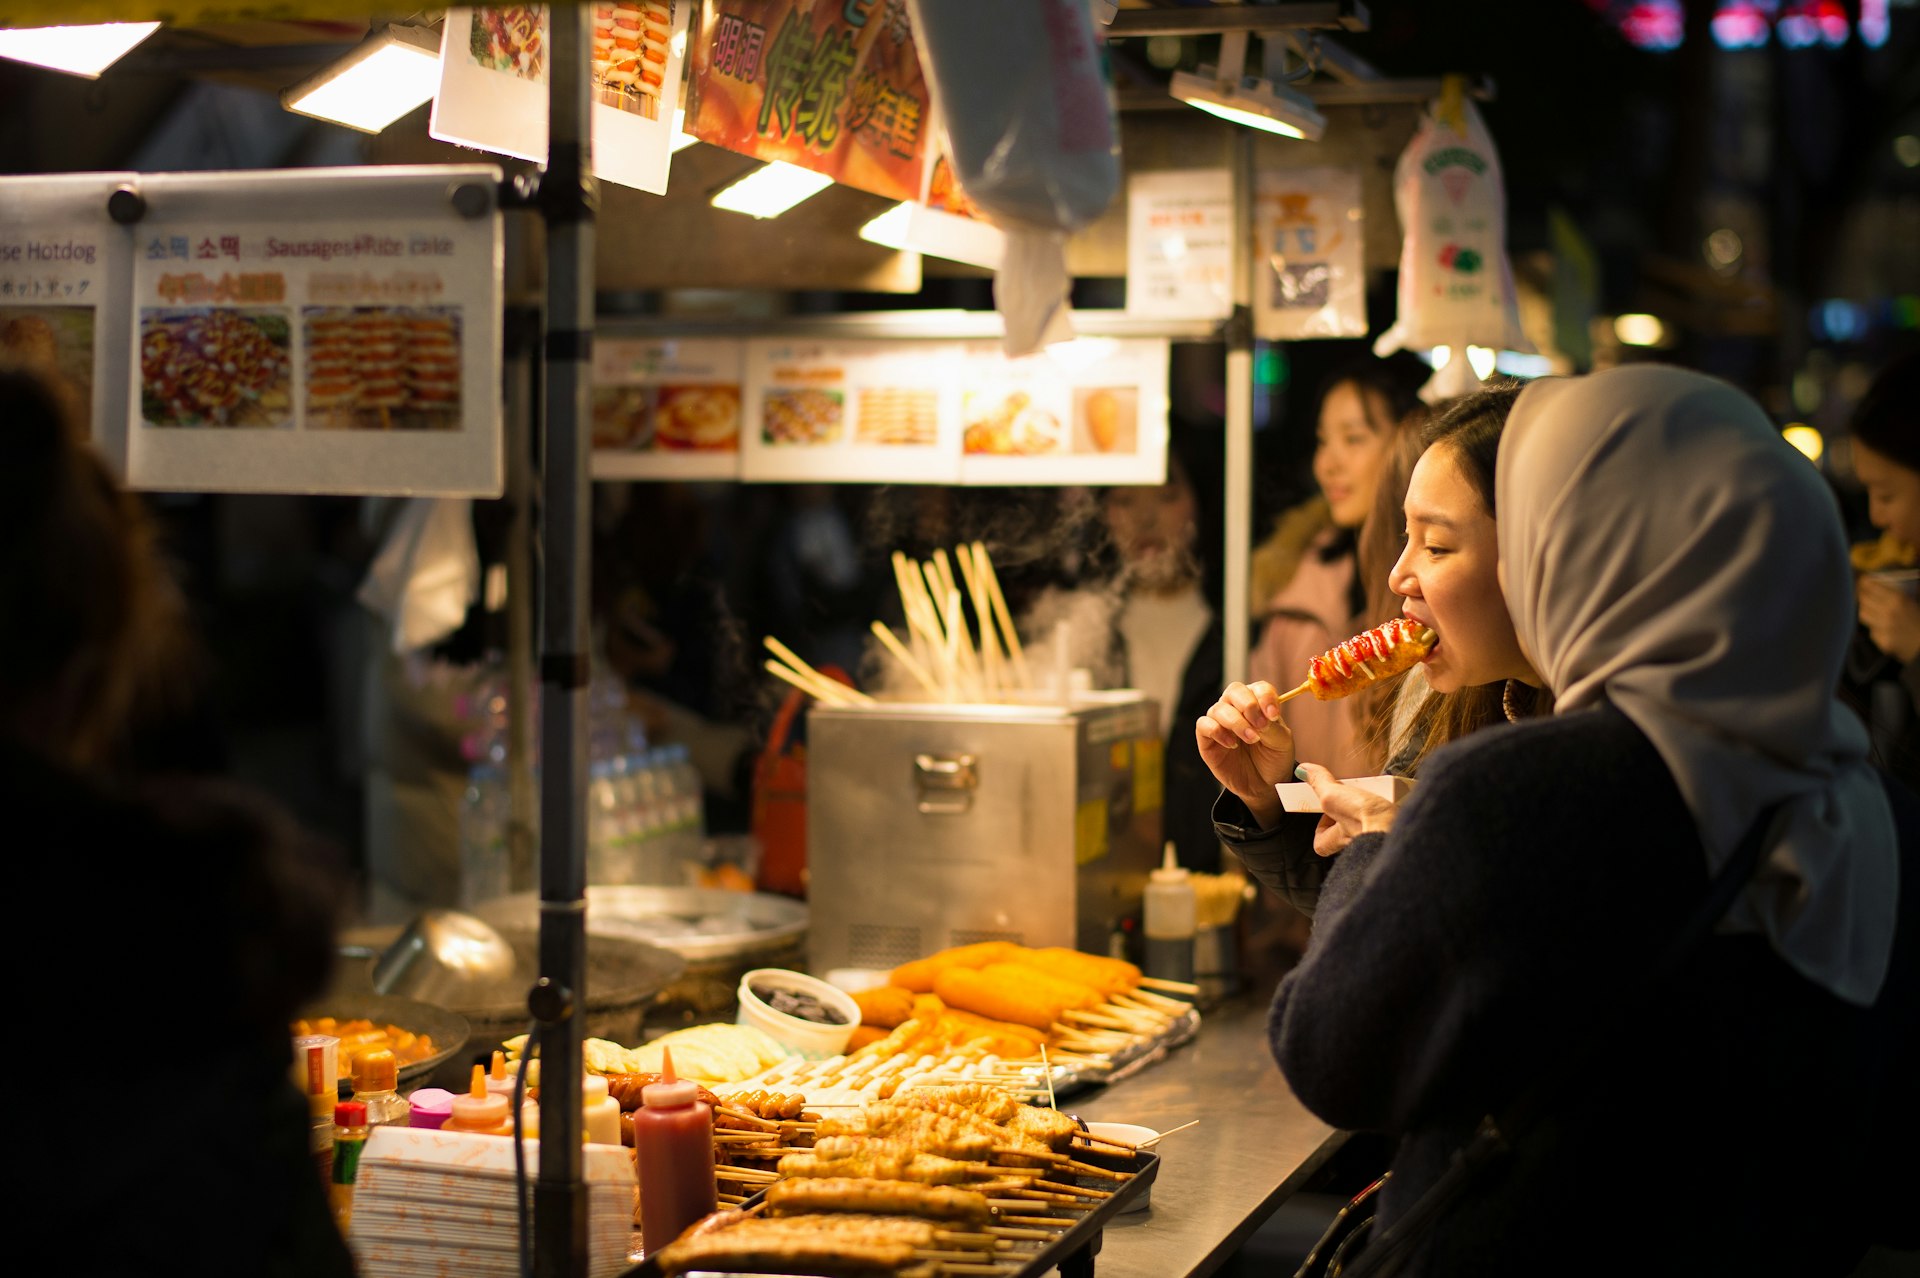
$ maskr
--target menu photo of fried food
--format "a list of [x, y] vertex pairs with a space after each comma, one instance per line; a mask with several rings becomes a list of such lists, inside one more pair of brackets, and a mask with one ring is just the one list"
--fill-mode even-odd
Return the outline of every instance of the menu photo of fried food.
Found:
[[626, 386], [598, 386], [593, 390], [592, 447], [595, 451], [644, 451], [652, 445], [654, 388], [640, 385]]
[[651, 120], [659, 120], [662, 89], [668, 61], [673, 19], [673, 0], [644, 0], [640, 3], [594, 3], [591, 68], [597, 102]]
[[171, 427], [279, 428], [292, 423], [291, 322], [286, 311], [197, 308], [177, 310], [143, 310], [141, 317], [141, 393], [143, 418], [153, 426]]
[[473, 60], [481, 66], [531, 80], [539, 80], [543, 70], [545, 50], [541, 24], [541, 8], [537, 6], [506, 6], [473, 10], [468, 47]]
[[302, 312], [306, 360], [305, 395], [308, 428], [328, 430], [456, 430], [461, 424], [460, 314], [456, 308], [310, 307]]
[[763, 400], [762, 438], [767, 444], [808, 446], [835, 443], [841, 438], [844, 413], [844, 392], [809, 387], [767, 390]]
[[30, 368], [71, 395], [78, 420], [86, 424], [92, 421], [92, 396], [95, 312], [91, 306], [41, 306], [37, 307], [0, 307], [0, 356]]
[[858, 392], [855, 439], [858, 443], [897, 446], [927, 446], [935, 443], [938, 435], [939, 415], [938, 391], [930, 388], [883, 387], [863, 389]]
[[655, 447], [663, 450], [716, 452], [738, 450], [741, 420], [740, 388], [735, 385], [663, 385], [659, 387], [654, 427]]
[[1062, 449], [1063, 433], [1058, 414], [1035, 400], [1027, 389], [998, 389], [967, 392], [964, 401], [964, 452], [969, 455], [999, 455], [1026, 456], [1056, 453]]
[[1074, 452], [1089, 452], [1130, 454], [1138, 451], [1138, 389], [1131, 386], [1079, 388], [1074, 390]]

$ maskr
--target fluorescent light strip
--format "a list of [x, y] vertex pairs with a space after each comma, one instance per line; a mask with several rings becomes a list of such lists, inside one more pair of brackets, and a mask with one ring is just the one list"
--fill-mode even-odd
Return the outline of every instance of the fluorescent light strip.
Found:
[[1305, 134], [1299, 129], [1290, 124], [1256, 112], [1196, 98], [1187, 98], [1188, 104], [1227, 121], [1271, 133], [1304, 140]]
[[719, 191], [710, 201], [713, 207], [746, 214], [761, 219], [776, 217], [832, 185], [832, 179], [825, 175], [780, 161], [773, 161]]
[[903, 251], [907, 249], [907, 233], [913, 210], [912, 203], [901, 202], [870, 220], [861, 227], [859, 235], [862, 239], [894, 250]]
[[157, 30], [161, 24], [153, 22], [44, 27], [0, 31], [0, 57], [44, 67], [87, 78], [95, 78]]
[[286, 109], [370, 133], [377, 133], [429, 100], [437, 89], [440, 76], [440, 57], [399, 41], [390, 40], [331, 75], [324, 71], [313, 85], [283, 99]]

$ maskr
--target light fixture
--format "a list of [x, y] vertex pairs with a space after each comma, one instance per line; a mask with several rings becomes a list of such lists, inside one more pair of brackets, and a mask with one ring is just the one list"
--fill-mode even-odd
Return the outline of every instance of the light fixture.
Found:
[[1627, 313], [1615, 317], [1613, 324], [1615, 336], [1624, 345], [1647, 347], [1659, 346], [1667, 335], [1665, 326], [1657, 316], [1643, 313]]
[[377, 133], [432, 98], [440, 79], [440, 36], [432, 30], [395, 24], [371, 33], [361, 44], [309, 78], [281, 93], [284, 109], [369, 133]]
[[0, 30], [0, 57], [44, 67], [87, 78], [95, 78], [158, 29], [160, 22], [116, 23]]
[[909, 202], [901, 202], [871, 219], [860, 228], [859, 235], [861, 239], [898, 251], [906, 250], [908, 229], [913, 213], [913, 205]]
[[772, 161], [719, 190], [710, 200], [713, 207], [742, 213], [762, 219], [775, 217], [832, 185], [832, 179], [826, 175], [781, 161]]
[[1791, 423], [1783, 429], [1782, 434], [1787, 443], [1807, 457], [1810, 461], [1818, 463], [1824, 452], [1824, 441], [1820, 430], [1803, 423]]
[[1173, 97], [1223, 119], [1263, 131], [1309, 141], [1319, 141], [1327, 121], [1308, 98], [1286, 85], [1246, 73], [1247, 32], [1224, 32], [1217, 67], [1202, 67], [1196, 72], [1174, 72], [1168, 87]]

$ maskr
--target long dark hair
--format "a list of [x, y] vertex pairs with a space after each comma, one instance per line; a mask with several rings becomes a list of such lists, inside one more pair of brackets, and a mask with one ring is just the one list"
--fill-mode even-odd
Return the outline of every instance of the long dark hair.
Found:
[[[1498, 379], [1479, 390], [1446, 403], [1425, 428], [1422, 437], [1427, 449], [1446, 448], [1492, 518], [1497, 516], [1494, 479], [1500, 440], [1512, 408], [1527, 383], [1514, 379]], [[1452, 693], [1430, 693], [1412, 720], [1408, 738], [1421, 741], [1413, 762], [1415, 767], [1431, 751], [1480, 729], [1504, 722], [1503, 683], [1466, 687]], [[1553, 695], [1544, 688], [1526, 688], [1515, 695], [1515, 711], [1523, 718], [1551, 713]]]
[[1909, 470], [1920, 471], [1920, 351], [1914, 351], [1894, 360], [1881, 371], [1855, 408], [1849, 423], [1849, 432], [1853, 439]]

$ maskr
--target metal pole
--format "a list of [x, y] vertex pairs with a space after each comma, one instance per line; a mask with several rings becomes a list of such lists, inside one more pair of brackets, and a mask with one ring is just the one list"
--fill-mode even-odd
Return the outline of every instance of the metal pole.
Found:
[[595, 187], [591, 175], [587, 61], [592, 13], [588, 5], [551, 6], [549, 155], [538, 198], [547, 230], [548, 265], [542, 531], [541, 726], [540, 982], [528, 1002], [542, 1030], [542, 1136], [535, 1199], [535, 1273], [541, 1278], [585, 1278], [587, 1271], [587, 1201], [583, 1186], [582, 1011], [586, 1002], [585, 936], [586, 692], [590, 674], [587, 591], [590, 574], [588, 531], [589, 482], [585, 427], [590, 420], [590, 351], [593, 305]]
[[518, 893], [533, 888], [537, 849], [533, 733], [535, 684], [534, 529], [533, 435], [536, 419], [534, 363], [538, 356], [541, 327], [539, 307], [509, 303], [507, 318], [507, 496], [512, 512], [506, 560], [507, 588], [508, 752], [507, 892]]
[[1251, 309], [1255, 255], [1253, 232], [1254, 137], [1250, 130], [1235, 129], [1233, 177], [1234, 216], [1232, 282], [1233, 309], [1226, 336], [1226, 365], [1223, 673], [1226, 681], [1243, 680], [1248, 673], [1250, 552], [1252, 541], [1253, 326]]

